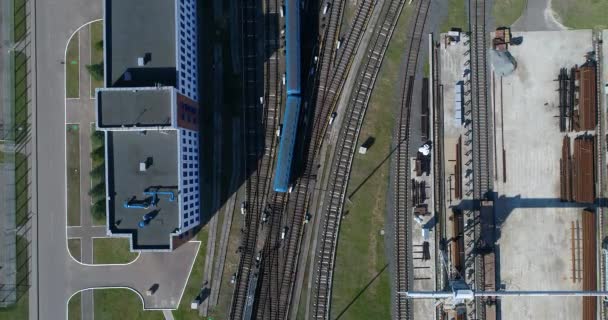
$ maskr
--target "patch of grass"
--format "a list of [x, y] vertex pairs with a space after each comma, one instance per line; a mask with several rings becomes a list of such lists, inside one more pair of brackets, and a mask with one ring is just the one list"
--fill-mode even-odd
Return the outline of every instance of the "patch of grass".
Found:
[[[14, 98], [15, 100], [13, 120], [15, 125], [15, 130], [13, 133], [15, 139], [18, 143], [25, 140], [28, 130], [28, 101], [27, 56], [22, 52], [15, 52], [14, 57], [14, 75], [15, 79], [14, 90]], [[28, 192], [29, 180], [28, 178], [29, 174], [27, 157], [18, 152], [15, 156], [15, 182], [16, 214], [16, 226], [22, 226], [27, 222], [29, 210], [28, 205], [29, 196]]]
[[22, 40], [25, 38], [27, 31], [27, 17], [26, 4], [26, 0], [14, 0], [13, 5], [14, 3], [14, 12], [13, 16], [14, 30], [13, 29], [14, 35], [14, 41], [17, 42]]
[[20, 236], [16, 236], [16, 266], [17, 272], [16, 276], [17, 290], [17, 302], [13, 305], [6, 308], [0, 308], [0, 320], [15, 320], [28, 319], [29, 309], [28, 288], [29, 290], [29, 243], [26, 238]]
[[92, 202], [91, 208], [92, 220], [93, 225], [105, 225], [106, 221], [105, 183], [105, 173], [102, 175], [96, 174], [96, 168], [105, 167], [104, 152], [104, 144], [105, 144], [103, 132], [95, 130], [95, 124], [91, 124], [91, 142], [92, 150], [91, 159], [92, 163], [91, 182], [92, 188], [89, 192]]
[[14, 114], [13, 119], [15, 126], [14, 137], [17, 142], [23, 141], [27, 136], [28, 128], [28, 70], [27, 64], [28, 60], [26, 54], [17, 50], [14, 55], [14, 81], [15, 79], [14, 88]]
[[29, 299], [27, 295], [24, 295], [15, 305], [5, 308], [0, 308], [0, 320], [15, 320], [28, 319], [29, 309]]
[[200, 292], [203, 278], [204, 266], [206, 255], [208, 235], [208, 228], [206, 225], [197, 235], [195, 240], [201, 240], [201, 245], [198, 252], [189, 278], [179, 306], [177, 310], [172, 311], [173, 315], [176, 320], [192, 320], [201, 319], [198, 315], [198, 310], [190, 310], [190, 304]]
[[29, 218], [29, 194], [28, 190], [29, 184], [29, 179], [28, 158], [24, 154], [16, 153], [15, 156], [15, 193], [16, 209], [15, 213], [16, 225], [19, 227], [25, 225]]
[[587, 29], [591, 28], [596, 29], [604, 29], [608, 28], [608, 2], [603, 0], [552, 0], [552, 7], [558, 16], [561, 23], [568, 27], [576, 29]]
[[79, 124], [66, 124], [66, 149], [67, 161], [66, 165], [67, 175], [67, 220], [68, 226], [76, 226], [80, 225], [80, 213], [81, 209], [80, 204], [80, 157]]
[[68, 249], [71, 254], [76, 260], [81, 261], [81, 241], [78, 237], [73, 239], [68, 239]]
[[440, 29], [442, 33], [448, 32], [452, 27], [461, 28], [464, 30], [468, 30], [467, 24], [468, 18], [467, 16], [465, 0], [448, 0], [448, 12], [442, 24]]
[[[15, 52], [14, 57], [14, 75], [15, 79], [14, 88], [14, 110], [13, 119], [15, 126], [13, 133], [13, 138], [19, 143], [25, 140], [28, 134], [28, 87], [27, 56], [22, 52]], [[27, 222], [29, 213], [28, 204], [29, 196], [28, 192], [29, 180], [28, 159], [24, 154], [15, 153], [15, 174], [16, 224], [18, 227], [23, 225]]]
[[130, 251], [129, 244], [129, 240], [125, 238], [95, 238], [93, 241], [93, 263], [98, 264], [119, 264], [128, 263], [134, 260], [139, 254]]
[[141, 301], [137, 294], [127, 289], [95, 289], [93, 294], [94, 302], [94, 320], [101, 320], [127, 319], [132, 320], [164, 320], [163, 312], [159, 311], [143, 310], [143, 306]]
[[79, 53], [79, 34], [75, 33], [73, 37], [70, 40], [68, 44], [65, 63], [66, 65], [66, 98], [78, 98], [79, 96]]
[[389, 173], [389, 157], [396, 109], [399, 101], [400, 65], [405, 48], [407, 23], [411, 8], [407, 6], [400, 18], [387, 52], [369, 105], [359, 138], [361, 142], [370, 137], [375, 137], [375, 142], [366, 155], [355, 154], [348, 191], [351, 201], [345, 209], [345, 216], [342, 220], [337, 250], [332, 293], [332, 319], [390, 319], [390, 288], [384, 237], [379, 234], [384, 227]]
[[[233, 215], [227, 247], [226, 255], [218, 299], [218, 304], [214, 307], [209, 309], [209, 317], [216, 319], [227, 319], [229, 314], [230, 307], [234, 290], [234, 285], [230, 283], [230, 279], [235, 272], [237, 272], [240, 256], [237, 252], [237, 248], [241, 245], [240, 228], [243, 226], [242, 221], [243, 217], [237, 210]], [[221, 227], [218, 231], [218, 234], [221, 238]], [[207, 235], [203, 235], [206, 239]], [[241, 203], [238, 200], [237, 203]]]
[[[103, 64], [103, 21], [98, 21], [91, 24], [90, 25], [91, 64]], [[91, 96], [94, 96], [95, 90], [96, 88], [100, 88], [104, 86], [103, 79], [96, 79], [93, 77], [91, 77]]]
[[81, 305], [81, 294], [80, 292], [71, 297], [70, 301], [69, 299], [68, 308], [68, 320], [81, 320], [82, 316]]
[[494, 0], [493, 13], [495, 20], [495, 24], [497, 27], [504, 26], [509, 26], [513, 24], [523, 13], [526, 6], [527, 0]]

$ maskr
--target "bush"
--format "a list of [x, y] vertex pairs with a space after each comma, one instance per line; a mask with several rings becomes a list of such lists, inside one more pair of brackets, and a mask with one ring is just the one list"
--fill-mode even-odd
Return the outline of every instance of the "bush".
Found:
[[104, 143], [104, 133], [101, 131], [93, 131], [91, 135], [92, 143], [93, 146], [97, 146], [105, 144]]
[[99, 81], [103, 81], [104, 77], [104, 66], [103, 62], [101, 62], [96, 64], [86, 65], [86, 67], [89, 73], [94, 80]]
[[91, 152], [91, 157], [93, 160], [96, 163], [104, 161], [105, 153], [104, 147], [102, 146], [100, 146], [96, 148]]
[[102, 220], [105, 219], [106, 215], [106, 203], [105, 199], [102, 198], [94, 202], [92, 206], [91, 207], [91, 212], [92, 216], [98, 220]]
[[94, 47], [95, 49], [100, 51], [103, 50], [103, 40], [100, 40], [94, 44]]
[[95, 185], [90, 189], [89, 194], [93, 199], [94, 201], [105, 198], [105, 183], [99, 183]]
[[91, 170], [90, 175], [92, 179], [103, 180], [105, 179], [105, 167], [103, 163], [102, 163]]

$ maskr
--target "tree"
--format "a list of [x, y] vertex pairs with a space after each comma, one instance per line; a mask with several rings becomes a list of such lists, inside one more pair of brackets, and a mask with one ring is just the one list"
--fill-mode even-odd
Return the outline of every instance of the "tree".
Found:
[[101, 62], [96, 64], [86, 65], [86, 67], [88, 71], [92, 78], [98, 81], [103, 81], [104, 77], [104, 66], [103, 62]]

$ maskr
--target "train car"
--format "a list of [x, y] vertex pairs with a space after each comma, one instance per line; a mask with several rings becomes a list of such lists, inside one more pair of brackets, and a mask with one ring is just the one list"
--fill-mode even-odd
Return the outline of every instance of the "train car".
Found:
[[286, 73], [283, 81], [286, 86], [287, 96], [287, 101], [282, 123], [282, 131], [280, 137], [280, 142], [277, 163], [274, 180], [274, 190], [277, 192], [288, 192], [291, 175], [291, 167], [295, 148], [301, 101], [301, 69], [300, 36], [300, 6], [298, 6], [298, 0], [286, 0], [285, 5], [286, 37]]
[[285, 14], [286, 26], [286, 77], [287, 95], [301, 95], [301, 65], [300, 42], [300, 8], [298, 5], [298, 0], [288, 0], [285, 2], [286, 10]]
[[275, 169], [274, 186], [274, 190], [277, 192], [287, 192], [289, 188], [292, 161], [295, 147], [296, 138], [301, 99], [299, 96], [288, 96], [283, 122], [284, 125], [280, 140], [277, 164]]

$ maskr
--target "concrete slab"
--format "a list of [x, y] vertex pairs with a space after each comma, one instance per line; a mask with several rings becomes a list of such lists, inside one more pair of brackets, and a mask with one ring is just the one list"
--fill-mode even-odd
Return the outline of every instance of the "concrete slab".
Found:
[[[494, 185], [500, 199], [495, 202], [499, 252], [499, 283], [507, 290], [581, 290], [581, 282], [572, 280], [573, 258], [573, 247], [571, 223], [579, 219], [583, 205], [559, 202], [560, 192], [560, 162], [563, 133], [559, 133], [558, 114], [557, 74], [560, 68], [585, 63], [584, 54], [592, 50], [592, 35], [590, 30], [552, 32], [514, 32], [513, 37], [523, 36], [523, 43], [519, 46], [510, 46], [509, 50], [517, 62], [517, 68], [513, 74], [502, 79], [496, 78], [496, 91], [491, 90], [496, 102], [495, 160], [498, 175]], [[502, 299], [502, 319], [579, 319], [582, 311], [581, 298], [554, 298]], [[506, 165], [506, 177], [502, 172]]]

